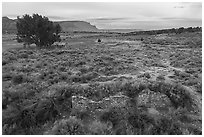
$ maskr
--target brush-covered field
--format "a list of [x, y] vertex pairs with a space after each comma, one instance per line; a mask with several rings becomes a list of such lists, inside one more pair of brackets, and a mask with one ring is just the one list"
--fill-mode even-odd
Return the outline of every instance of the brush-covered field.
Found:
[[[174, 135], [193, 135], [202, 134], [202, 32], [186, 32], [179, 34], [141, 35], [125, 35], [114, 33], [61, 33], [62, 42], [65, 46], [54, 47], [49, 49], [39, 49], [34, 47], [28, 48], [16, 48], [21, 46], [14, 40], [12, 35], [3, 36], [2, 71], [2, 134], [55, 135], [82, 135], [86, 134], [103, 135], [159, 135], [163, 134]], [[103, 41], [97, 42], [98, 37]], [[9, 47], [15, 47], [15, 43], [17, 45], [14, 49]]]

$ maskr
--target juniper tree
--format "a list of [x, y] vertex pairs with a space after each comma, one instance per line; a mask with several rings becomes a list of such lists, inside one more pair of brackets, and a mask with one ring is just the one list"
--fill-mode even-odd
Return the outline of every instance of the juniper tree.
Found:
[[47, 18], [47, 17], [36, 14], [34, 14], [31, 16], [30, 16], [27, 14], [25, 14], [22, 18], [18, 17], [16, 27], [17, 25], [17, 40], [18, 42], [22, 42], [27, 45], [33, 44], [33, 43], [37, 45], [35, 46], [42, 47], [47, 47], [53, 44], [54, 42], [59, 41], [60, 41], [60, 37], [59, 33], [61, 32], [61, 28], [59, 24], [55, 24]]

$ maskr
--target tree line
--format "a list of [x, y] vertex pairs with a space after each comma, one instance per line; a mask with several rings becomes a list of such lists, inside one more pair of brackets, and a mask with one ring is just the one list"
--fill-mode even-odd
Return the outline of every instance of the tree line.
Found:
[[142, 31], [132, 32], [124, 34], [122, 35], [154, 35], [159, 34], [170, 33], [174, 33], [178, 34], [186, 32], [197, 32], [202, 31], [202, 27], [189, 27], [187, 28], [181, 27], [179, 28], [175, 29], [177, 28], [167, 29], [158, 30]]

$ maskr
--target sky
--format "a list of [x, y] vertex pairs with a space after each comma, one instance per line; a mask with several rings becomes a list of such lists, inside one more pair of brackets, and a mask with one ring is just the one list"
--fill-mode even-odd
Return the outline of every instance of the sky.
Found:
[[37, 13], [41, 15], [46, 16], [52, 21], [61, 21], [78, 20], [90, 22], [93, 25], [100, 29], [141, 29], [145, 30], [152, 29], [157, 29], [170, 28], [202, 26], [202, 3], [196, 2], [187, 2], [189, 3], [177, 2], [170, 3], [164, 2], [144, 2], [146, 3], [138, 2], [127, 3], [123, 2], [75, 2], [38, 2], [2, 2], [2, 16], [7, 16], [10, 18], [14, 19], [18, 16], [21, 16], [25, 14], [30, 14]]

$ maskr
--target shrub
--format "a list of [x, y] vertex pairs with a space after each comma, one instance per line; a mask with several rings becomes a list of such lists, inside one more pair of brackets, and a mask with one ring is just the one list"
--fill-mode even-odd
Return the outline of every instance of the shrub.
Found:
[[2, 78], [3, 81], [8, 81], [12, 79], [12, 74], [10, 73], [3, 73]]
[[44, 99], [39, 102], [38, 103], [35, 110], [35, 114], [37, 123], [44, 123], [49, 120], [52, 120], [58, 116], [60, 112], [59, 113], [58, 106], [56, 106], [54, 100], [51, 98], [47, 99]]
[[168, 97], [171, 101], [171, 102], [175, 108], [181, 107], [186, 108], [184, 107], [191, 108], [192, 108], [194, 104], [193, 97], [192, 99], [190, 92], [192, 91], [190, 91], [184, 86], [180, 84], [168, 83], [163, 82], [165, 81], [162, 81], [158, 82], [154, 82], [149, 84], [148, 87], [151, 91], [158, 92], [160, 92], [168, 96]]
[[93, 70], [93, 67], [87, 66], [83, 66], [78, 70], [83, 74]]
[[86, 124], [89, 120], [90, 118], [91, 120], [91, 116], [90, 111], [87, 110], [83, 111], [78, 111], [71, 114], [75, 114], [73, 115], [77, 117], [76, 118], [86, 122]]
[[178, 84], [176, 85], [175, 85], [173, 89], [170, 92], [171, 95], [168, 96], [176, 108], [181, 107], [182, 107], [185, 108], [183, 107], [192, 108], [194, 104], [194, 103], [190, 93], [189, 92], [184, 86]]
[[20, 84], [24, 82], [24, 78], [23, 74], [19, 74], [15, 75], [12, 79], [13, 84]]
[[93, 79], [98, 77], [100, 75], [98, 73], [94, 72], [90, 72], [88, 73], [87, 73], [81, 76], [81, 81], [84, 83], [88, 82]]
[[160, 118], [157, 122], [157, 124], [153, 129], [152, 134], [155, 135], [181, 135], [182, 133], [182, 132], [179, 128], [181, 127], [175, 123], [171, 119], [164, 117]]
[[72, 104], [72, 96], [75, 89], [75, 88], [70, 85], [66, 85], [64, 83], [60, 83], [56, 84], [48, 88], [50, 89], [47, 95], [47, 97], [55, 99], [53, 100], [55, 104], [56, 106], [57, 104], [57, 109], [61, 112], [66, 111], [67, 113], [67, 114], [71, 112]]
[[129, 117], [128, 118], [129, 123], [134, 127], [134, 134], [145, 135], [143, 134], [154, 135], [179, 135], [184, 134], [185, 130], [186, 132], [187, 130], [188, 134], [200, 134], [201, 132], [201, 122], [197, 122], [200, 121], [196, 118], [190, 113], [189, 113], [187, 109], [179, 108], [177, 109], [171, 109], [165, 113], [164, 113], [161, 115], [153, 115], [149, 113], [145, 110], [146, 111], [138, 111], [138, 113], [134, 114]]
[[101, 42], [101, 39], [98, 39], [97, 42]]
[[152, 130], [151, 132], [153, 126], [155, 125], [155, 121], [154, 117], [153, 117], [147, 114], [149, 113], [146, 112], [144, 113], [139, 113], [132, 115], [129, 117], [128, 118], [128, 122], [136, 129], [137, 129], [136, 135], [137, 134], [141, 135], [150, 134], [151, 136], [152, 132], [151, 134]]
[[81, 82], [81, 76], [77, 75], [71, 75], [69, 79], [72, 81], [70, 82]]
[[74, 117], [70, 117], [69, 119], [63, 119], [56, 123], [54, 127], [50, 130], [52, 131], [49, 131], [45, 134], [60, 135], [83, 135], [87, 133], [87, 131], [80, 120]]
[[152, 78], [151, 77], [150, 73], [146, 72], [138, 76], [139, 78], [144, 77], [148, 79]]
[[2, 123], [3, 125], [8, 124], [6, 125], [11, 126], [15, 124], [18, 126], [16, 127], [27, 128], [36, 126], [35, 116], [33, 111], [33, 107], [35, 106], [30, 107], [18, 106], [19, 105], [12, 106], [10, 105], [8, 109], [3, 112]]
[[195, 116], [188, 112], [188, 110], [183, 108], [179, 108], [177, 109], [172, 109], [164, 115], [162, 115], [156, 119], [156, 121], [155, 125], [153, 129], [154, 129], [152, 133], [153, 134], [161, 134], [176, 135], [180, 134], [178, 135], [184, 134], [185, 130], [186, 132], [187, 130], [188, 134], [200, 134], [202, 129], [201, 126], [201, 122], [197, 122], [199, 121]]
[[117, 128], [117, 127], [121, 120], [124, 120], [126, 115], [125, 116], [126, 111], [125, 113], [122, 108], [116, 107], [112, 107], [110, 108], [106, 111], [100, 116], [100, 121], [105, 122], [111, 122], [113, 126], [113, 129]]
[[133, 83], [128, 82], [127, 84], [126, 82], [126, 84], [122, 86], [122, 90], [125, 91], [125, 95], [126, 95], [130, 98], [137, 98], [140, 92], [141, 93], [145, 88], [146, 90], [147, 86], [145, 83], [135, 83], [137, 82]]
[[89, 125], [89, 130], [90, 134], [95, 135], [108, 135], [112, 134], [111, 128], [108, 126], [108, 124], [103, 123], [99, 121], [95, 121], [97, 120], [93, 121], [91, 125]]
[[2, 60], [2, 66], [3, 66], [9, 63], [7, 62], [9, 61], [4, 60]]
[[68, 74], [64, 72], [61, 72], [59, 76], [59, 79], [63, 81], [66, 81], [68, 78]]
[[155, 79], [158, 80], [164, 81], [165, 79], [166, 78], [162, 75], [160, 75]]
[[29, 57], [27, 53], [22, 53], [18, 56], [21, 58], [28, 58]]

